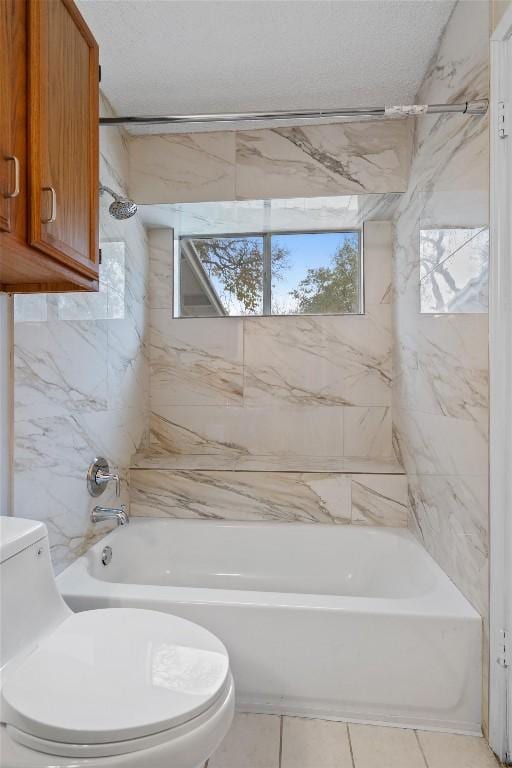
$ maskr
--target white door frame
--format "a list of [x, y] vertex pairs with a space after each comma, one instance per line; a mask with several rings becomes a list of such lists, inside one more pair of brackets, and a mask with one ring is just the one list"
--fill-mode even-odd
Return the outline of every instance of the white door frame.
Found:
[[508, 642], [512, 632], [512, 221], [512, 4], [507, 10], [491, 38], [491, 121], [490, 132], [491, 166], [490, 206], [491, 267], [489, 321], [490, 319], [490, 537], [489, 541], [490, 561], [490, 688], [489, 743], [500, 759], [512, 761], [512, 729], [508, 726], [512, 715], [509, 704], [512, 684]]

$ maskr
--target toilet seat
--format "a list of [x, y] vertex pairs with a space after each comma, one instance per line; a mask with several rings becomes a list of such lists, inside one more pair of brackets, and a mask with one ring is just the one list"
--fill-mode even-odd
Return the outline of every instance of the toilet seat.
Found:
[[6, 677], [2, 687], [2, 718], [12, 739], [40, 752], [70, 756], [95, 757], [123, 754], [146, 748], [193, 729], [215, 714], [232, 695], [232, 683], [227, 652], [220, 640], [203, 628], [183, 619], [155, 611], [119, 608], [90, 611], [70, 615], [49, 635]]
[[230, 674], [226, 691], [214, 704], [210, 709], [189, 721], [173, 728], [148, 736], [110, 743], [94, 744], [67, 744], [46, 740], [30, 735], [11, 726], [6, 727], [7, 737], [17, 744], [40, 753], [57, 757], [73, 758], [79, 760], [95, 758], [109, 758], [141, 752], [185, 738], [193, 736], [204, 727], [211, 727], [215, 721], [222, 723], [227, 720], [231, 721], [234, 698], [234, 684]]

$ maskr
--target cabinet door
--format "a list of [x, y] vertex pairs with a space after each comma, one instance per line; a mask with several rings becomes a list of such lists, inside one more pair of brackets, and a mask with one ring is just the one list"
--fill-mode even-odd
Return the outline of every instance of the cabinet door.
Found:
[[72, 0], [29, 0], [29, 168], [30, 190], [29, 242], [32, 246], [87, 276], [96, 277], [98, 270], [98, 194], [99, 73], [97, 44]]
[[25, 0], [0, 0], [0, 230], [11, 233], [24, 241], [26, 237], [26, 202], [27, 198], [26, 179], [26, 8]]

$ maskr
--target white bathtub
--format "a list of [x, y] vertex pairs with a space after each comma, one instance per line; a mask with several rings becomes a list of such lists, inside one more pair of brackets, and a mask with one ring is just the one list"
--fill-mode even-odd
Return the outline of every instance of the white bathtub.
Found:
[[[319, 524], [289, 524], [147, 519], [134, 521], [104, 538], [60, 575], [57, 583], [72, 610], [118, 606], [144, 607], [161, 610], [198, 622], [218, 635], [228, 648], [236, 684], [238, 708], [247, 711], [281, 713], [449, 730], [466, 733], [480, 733], [481, 659], [481, 618], [411, 534], [405, 530]], [[103, 567], [100, 554], [107, 544], [112, 548], [112, 563]]]

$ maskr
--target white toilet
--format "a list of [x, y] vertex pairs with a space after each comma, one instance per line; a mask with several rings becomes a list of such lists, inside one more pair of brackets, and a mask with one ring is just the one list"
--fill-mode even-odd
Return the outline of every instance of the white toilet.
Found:
[[224, 739], [233, 719], [234, 689], [226, 648], [212, 633], [190, 622], [155, 611], [121, 608], [72, 613], [59, 595], [50, 562], [47, 532], [43, 523], [0, 516], [1, 637], [0, 646], [0, 768], [136, 768], [200, 768]]

